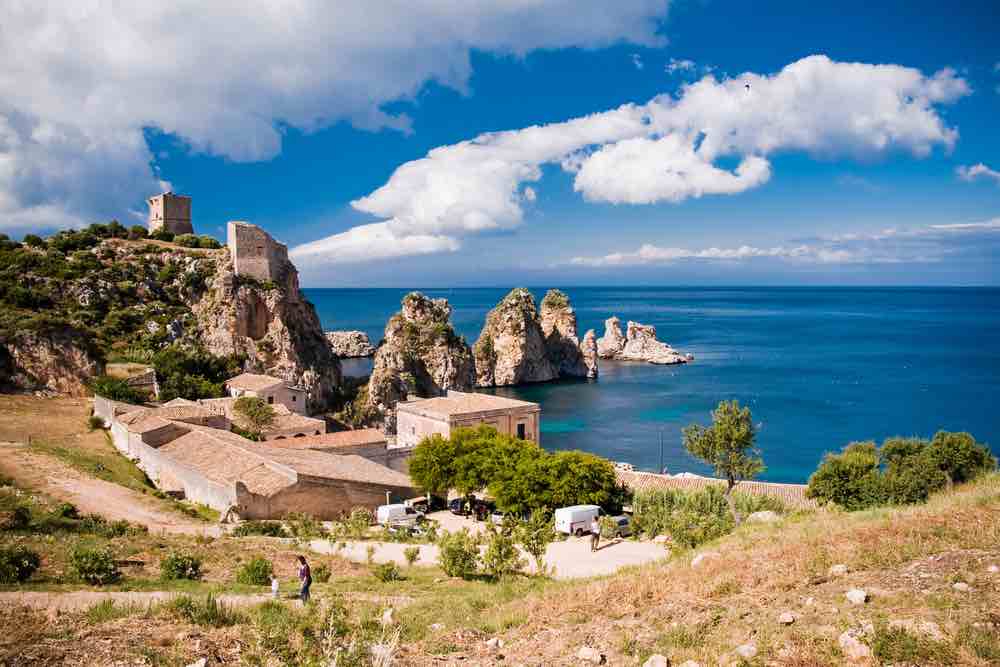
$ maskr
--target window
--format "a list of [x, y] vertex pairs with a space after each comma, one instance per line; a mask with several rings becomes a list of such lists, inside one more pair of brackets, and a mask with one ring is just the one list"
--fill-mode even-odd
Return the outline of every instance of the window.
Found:
[[291, 399], [292, 397], [292, 402], [296, 402], [297, 400], [297, 396], [294, 394], [292, 394]]
[[269, 404], [273, 404], [274, 400], [274, 397], [272, 396], [268, 396], [267, 399], [267, 403]]
[[526, 439], [526, 425], [523, 423], [517, 423], [517, 439]]

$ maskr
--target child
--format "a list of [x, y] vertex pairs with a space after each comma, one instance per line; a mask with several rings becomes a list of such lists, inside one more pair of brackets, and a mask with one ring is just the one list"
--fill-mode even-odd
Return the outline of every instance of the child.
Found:
[[279, 595], [279, 581], [277, 577], [272, 577], [271, 582], [271, 589], [273, 599], [278, 599]]

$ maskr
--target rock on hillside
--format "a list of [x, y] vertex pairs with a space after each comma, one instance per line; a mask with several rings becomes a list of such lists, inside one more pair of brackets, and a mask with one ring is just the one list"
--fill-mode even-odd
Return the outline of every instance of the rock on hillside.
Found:
[[0, 390], [35, 390], [49, 391], [76, 396], [87, 395], [86, 383], [90, 378], [103, 372], [103, 363], [85, 335], [73, 328], [65, 328], [60, 330], [40, 331], [20, 331], [8, 338], [0, 337]]
[[577, 335], [577, 322], [576, 315], [567, 295], [558, 289], [550, 289], [541, 301], [540, 322], [545, 342], [546, 356], [555, 367], [560, 376], [593, 378], [597, 376], [597, 362], [596, 355], [586, 356]]
[[599, 357], [629, 361], [640, 361], [663, 365], [687, 363], [693, 359], [692, 355], [679, 352], [667, 344], [656, 340], [656, 327], [631, 321], [627, 322], [627, 331], [623, 337], [619, 318], [613, 316], [605, 322], [605, 335], [597, 341]]
[[340, 358], [351, 358], [370, 357], [374, 355], [375, 349], [366, 333], [359, 331], [326, 331], [325, 335], [334, 355]]
[[305, 388], [309, 393], [309, 408], [314, 411], [325, 410], [335, 398], [341, 381], [340, 362], [333, 354], [321, 328], [314, 306], [303, 297], [299, 289], [297, 270], [290, 261], [282, 267], [279, 280], [272, 283], [262, 283], [235, 275], [228, 250], [215, 251], [216, 269], [203, 295], [190, 305], [195, 318], [195, 339], [201, 342], [209, 352], [218, 355], [245, 355], [244, 370], [269, 374]]
[[540, 323], [533, 296], [526, 288], [515, 288], [488, 314], [486, 322], [474, 347], [476, 378], [477, 385], [481, 387], [516, 385], [525, 383], [550, 381], [559, 377], [558, 368], [548, 358], [545, 337]]
[[395, 432], [394, 406], [399, 401], [414, 397], [429, 397], [444, 394], [448, 389], [469, 390], [475, 385], [475, 369], [472, 353], [464, 339], [456, 334], [450, 322], [451, 307], [445, 299], [431, 299], [418, 292], [412, 292], [402, 299], [402, 309], [387, 322], [383, 341], [377, 350], [368, 386], [367, 405], [378, 413], [387, 433]]

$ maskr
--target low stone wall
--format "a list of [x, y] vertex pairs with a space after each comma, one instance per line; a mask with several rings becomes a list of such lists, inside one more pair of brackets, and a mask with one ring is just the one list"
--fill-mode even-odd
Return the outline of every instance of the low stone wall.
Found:
[[390, 500], [396, 503], [414, 495], [415, 491], [409, 488], [387, 487], [383, 485], [304, 477], [300, 475], [295, 484], [269, 497], [239, 493], [238, 509], [241, 519], [269, 519], [278, 518], [294, 512], [303, 512], [322, 520], [335, 520], [341, 518], [357, 507], [364, 507], [373, 511], [386, 502], [386, 491], [390, 491]]

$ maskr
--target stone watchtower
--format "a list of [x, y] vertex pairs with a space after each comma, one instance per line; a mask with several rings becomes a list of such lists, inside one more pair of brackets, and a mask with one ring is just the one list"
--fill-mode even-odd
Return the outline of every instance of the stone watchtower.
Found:
[[148, 199], [149, 211], [148, 227], [150, 235], [162, 229], [171, 232], [176, 235], [193, 233], [193, 227], [191, 221], [191, 198], [187, 196], [177, 195], [171, 192], [167, 192]]
[[243, 221], [229, 221], [227, 227], [227, 241], [236, 275], [249, 277], [262, 282], [269, 281], [282, 284], [287, 276], [289, 265], [287, 246], [276, 241], [266, 232], [258, 226]]

